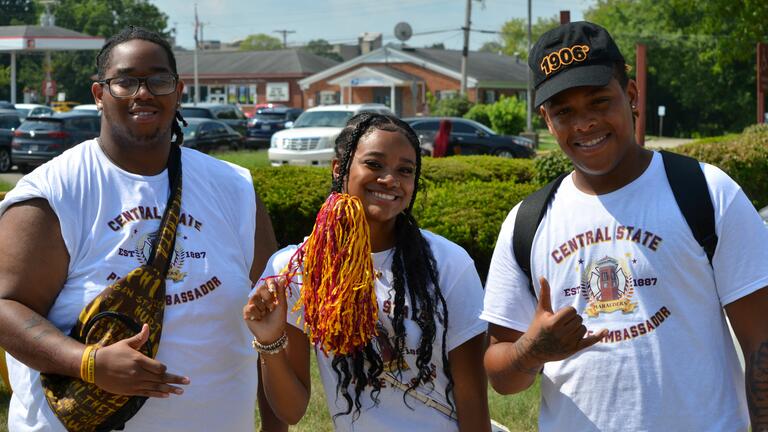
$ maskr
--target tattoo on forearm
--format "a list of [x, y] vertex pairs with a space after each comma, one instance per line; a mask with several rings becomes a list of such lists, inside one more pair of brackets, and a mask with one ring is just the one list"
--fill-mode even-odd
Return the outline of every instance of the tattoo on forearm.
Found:
[[34, 340], [39, 340], [43, 338], [46, 335], [52, 332], [51, 331], [50, 329], [44, 329], [38, 334], [33, 337]]
[[530, 339], [523, 334], [513, 345], [515, 352], [515, 360], [512, 364], [515, 371], [525, 374], [532, 375], [536, 375], [539, 371], [541, 367], [526, 368], [521, 365], [522, 361], [529, 357], [528, 351], [531, 344]]
[[750, 416], [752, 431], [756, 432], [763, 431], [768, 431], [768, 341], [764, 341], [760, 346], [758, 350], [754, 352], [748, 362], [745, 376], [746, 380], [746, 387], [747, 399]]
[[563, 354], [565, 351], [558, 339], [554, 334], [548, 331], [542, 331], [538, 337], [532, 342], [531, 350], [536, 357], [547, 357], [553, 355]]
[[24, 328], [25, 330], [29, 330], [41, 324], [42, 323], [42, 319], [38, 317], [32, 317], [24, 321]]

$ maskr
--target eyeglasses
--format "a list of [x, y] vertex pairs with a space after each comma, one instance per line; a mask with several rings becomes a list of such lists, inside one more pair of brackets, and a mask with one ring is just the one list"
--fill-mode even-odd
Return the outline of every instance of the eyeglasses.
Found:
[[116, 98], [125, 98], [135, 96], [138, 92], [140, 85], [144, 83], [149, 92], [155, 96], [160, 96], [167, 95], [175, 91], [178, 80], [178, 75], [169, 73], [163, 73], [141, 78], [126, 76], [115, 77], [97, 81], [100, 84], [107, 86], [111, 95]]

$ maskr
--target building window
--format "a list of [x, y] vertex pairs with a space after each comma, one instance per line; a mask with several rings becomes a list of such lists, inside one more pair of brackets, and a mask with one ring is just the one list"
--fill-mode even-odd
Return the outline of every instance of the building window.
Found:
[[340, 103], [340, 92], [332, 91], [320, 91], [318, 98], [320, 105], [329, 105], [336, 104]]
[[460, 93], [456, 90], [444, 90], [440, 91], [437, 91], [437, 99], [440, 100], [457, 98], [459, 94]]
[[488, 104], [492, 104], [496, 102], [497, 100], [497, 95], [495, 90], [485, 90], [484, 93], [483, 103]]

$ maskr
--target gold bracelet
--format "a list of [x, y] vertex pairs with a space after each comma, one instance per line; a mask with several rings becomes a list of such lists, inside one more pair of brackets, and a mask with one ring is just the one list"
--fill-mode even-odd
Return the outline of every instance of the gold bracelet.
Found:
[[80, 375], [82, 380], [89, 383], [95, 383], [95, 359], [96, 353], [99, 348], [97, 345], [87, 345], [85, 349], [81, 360]]

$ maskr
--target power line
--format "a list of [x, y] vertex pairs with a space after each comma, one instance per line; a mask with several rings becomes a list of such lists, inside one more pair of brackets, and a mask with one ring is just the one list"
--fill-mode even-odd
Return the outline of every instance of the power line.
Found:
[[281, 33], [283, 37], [283, 48], [287, 48], [287, 34], [297, 33], [295, 32], [297, 31], [289, 30], [274, 30], [273, 32], [277, 33]]

